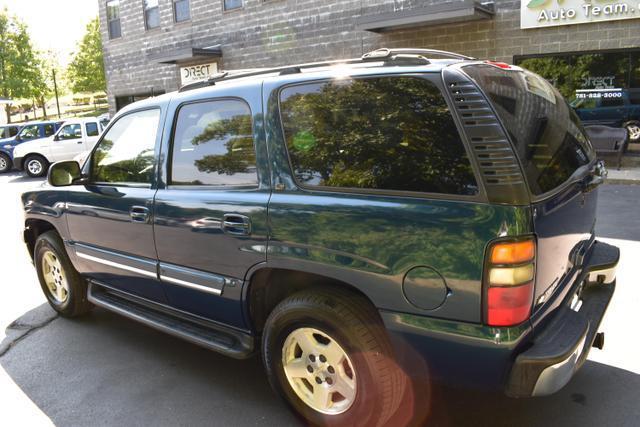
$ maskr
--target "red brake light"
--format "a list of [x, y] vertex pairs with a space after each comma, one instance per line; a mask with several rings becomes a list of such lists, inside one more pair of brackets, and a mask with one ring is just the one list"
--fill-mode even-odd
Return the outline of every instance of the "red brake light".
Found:
[[488, 60], [484, 63], [495, 66], [499, 68], [508, 70], [512, 68], [513, 67], [509, 64], [502, 62]]
[[517, 241], [501, 241], [493, 243], [487, 252], [486, 270], [484, 277], [486, 293], [485, 307], [486, 323], [491, 326], [512, 326], [521, 323], [530, 317], [534, 294], [535, 256], [536, 243], [533, 237]]
[[487, 314], [488, 324], [492, 326], [509, 326], [521, 323], [529, 318], [533, 299], [533, 282], [526, 283], [528, 284], [512, 287], [489, 287], [487, 297]]

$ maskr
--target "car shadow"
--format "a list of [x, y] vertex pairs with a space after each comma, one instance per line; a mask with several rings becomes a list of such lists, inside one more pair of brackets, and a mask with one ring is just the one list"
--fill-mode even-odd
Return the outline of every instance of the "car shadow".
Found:
[[43, 181], [45, 178], [33, 178], [28, 176], [25, 172], [17, 171], [13, 171], [5, 173], [1, 175], [8, 178], [8, 183], [17, 183], [32, 182]]
[[[177, 425], [290, 426], [301, 425], [270, 389], [259, 359], [235, 360], [203, 349], [101, 309], [97, 309], [83, 318], [73, 320], [57, 317], [29, 333], [0, 358], [0, 365], [25, 394], [57, 425]], [[437, 387], [430, 393], [428, 424], [438, 426], [576, 425], [589, 426], [612, 425], [635, 425], [639, 416], [640, 375], [610, 366], [588, 361], [567, 387], [555, 395], [543, 398], [515, 400], [496, 393], [478, 392]], [[424, 412], [422, 408], [403, 408], [408, 412]], [[33, 310], [46, 311], [41, 306]], [[474, 363], [471, 354], [468, 363]]]

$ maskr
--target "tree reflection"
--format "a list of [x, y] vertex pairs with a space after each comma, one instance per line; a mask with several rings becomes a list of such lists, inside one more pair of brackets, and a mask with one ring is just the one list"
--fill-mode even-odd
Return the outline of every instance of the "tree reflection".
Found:
[[427, 80], [416, 78], [371, 78], [331, 84], [315, 85], [314, 90], [309, 92], [309, 86], [288, 88], [283, 91], [282, 114], [289, 151], [298, 179], [312, 185], [468, 194], [474, 194], [477, 190], [474, 177], [462, 143], [450, 113], [440, 91]]

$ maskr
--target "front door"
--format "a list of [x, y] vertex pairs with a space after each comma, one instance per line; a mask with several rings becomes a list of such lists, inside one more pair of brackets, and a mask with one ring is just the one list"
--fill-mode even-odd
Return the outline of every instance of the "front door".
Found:
[[127, 114], [119, 118], [107, 131], [89, 160], [89, 184], [77, 187], [69, 193], [67, 202], [69, 231], [80, 272], [103, 284], [159, 302], [165, 302], [164, 294], [157, 276], [157, 262], [154, 245], [151, 211], [155, 189], [155, 170], [156, 148], [159, 144], [158, 129], [160, 125], [161, 108], [153, 108]]
[[53, 162], [65, 160], [72, 160], [77, 155], [85, 150], [85, 140], [83, 136], [81, 124], [77, 123], [65, 125], [59, 130], [51, 144], [49, 151], [49, 160]]
[[[258, 171], [255, 147], [260, 147], [257, 157], [265, 161], [265, 147], [258, 136], [254, 146], [254, 132], [251, 108], [247, 102], [236, 98], [183, 104], [177, 108], [175, 126], [172, 132], [172, 149], [168, 152], [169, 166], [166, 188], [158, 189], [155, 201], [154, 224], [160, 274], [169, 303], [173, 306], [212, 319], [242, 327], [240, 294], [244, 277], [250, 267], [266, 260], [267, 228], [267, 205], [270, 192], [266, 173]], [[261, 110], [258, 97], [256, 110]]]

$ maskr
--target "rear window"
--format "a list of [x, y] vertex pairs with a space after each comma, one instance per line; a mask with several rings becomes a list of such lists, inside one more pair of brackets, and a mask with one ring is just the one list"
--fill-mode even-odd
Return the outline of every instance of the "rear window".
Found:
[[560, 186], [568, 180], [578, 168], [587, 164], [594, 158], [594, 150], [586, 138], [578, 117], [562, 96], [554, 87], [541, 77], [528, 71], [519, 72], [511, 70], [503, 70], [490, 65], [473, 65], [463, 70], [476, 82], [491, 100], [495, 109], [507, 131], [519, 157], [532, 193], [539, 196]]
[[296, 180], [304, 186], [396, 191], [426, 192], [465, 195], [477, 194], [478, 189], [472, 168], [448, 107], [439, 89], [427, 79], [412, 77], [380, 77], [382, 78], [346, 79], [286, 87], [281, 92], [281, 113], [285, 137]]

